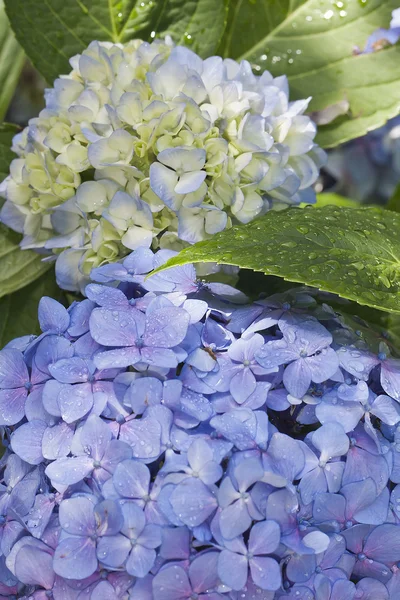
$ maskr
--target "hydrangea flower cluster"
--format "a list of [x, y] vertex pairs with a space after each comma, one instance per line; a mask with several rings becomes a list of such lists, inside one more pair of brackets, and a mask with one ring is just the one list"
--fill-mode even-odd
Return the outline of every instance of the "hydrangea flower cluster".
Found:
[[[227, 285], [197, 281], [193, 266], [179, 267], [144, 278], [164, 253], [139, 248], [120, 263], [94, 269], [95, 282], [87, 287], [87, 298], [66, 308], [47, 297], [38, 306], [42, 335], [15, 339], [0, 352], [0, 419], [6, 451], [1, 461], [0, 508], [0, 598], [34, 600], [289, 600], [398, 600], [400, 587], [400, 360], [392, 357], [382, 343], [377, 354], [334, 311], [303, 288], [247, 304], [243, 295]], [[103, 284], [118, 279], [118, 288]]]
[[148, 44], [135, 40], [125, 45], [94, 42], [81, 54], [71, 59], [72, 73], [56, 80], [53, 88], [46, 91], [46, 107], [14, 141], [13, 149], [18, 154], [1, 189], [6, 201], [1, 213], [2, 222], [23, 234], [22, 247], [53, 251], [57, 256], [58, 283], [65, 289], [77, 290], [93, 267], [117, 260], [139, 247], [177, 248], [205, 239], [237, 222], [246, 223], [273, 207], [313, 200], [312, 186], [325, 159], [324, 153], [314, 142], [316, 127], [304, 113], [310, 99], [290, 102], [286, 77], [273, 78], [267, 71], [260, 76], [253, 75], [249, 62], [237, 62], [215, 56], [204, 60], [185, 47], [174, 47], [169, 38]]

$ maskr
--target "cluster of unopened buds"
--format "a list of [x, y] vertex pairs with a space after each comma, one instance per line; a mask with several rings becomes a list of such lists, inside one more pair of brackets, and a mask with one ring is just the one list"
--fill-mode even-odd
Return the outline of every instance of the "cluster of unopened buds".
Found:
[[0, 490], [0, 597], [39, 600], [290, 600], [397, 600], [400, 586], [400, 362], [389, 354], [390, 341], [370, 349], [361, 331], [354, 331], [314, 293], [303, 288], [249, 303], [243, 295], [227, 285], [197, 281], [193, 266], [177, 267], [146, 278], [146, 274], [168, 257], [171, 252], [139, 249], [120, 262], [93, 270], [94, 282], [86, 288], [87, 298], [66, 308], [49, 298], [42, 298], [38, 311], [42, 335], [16, 339], [0, 352], [0, 419], [6, 451], [2, 459], [2, 482]]
[[92, 269], [121, 258], [141, 246], [177, 249], [207, 238], [235, 223], [246, 223], [270, 209], [313, 200], [312, 186], [325, 159], [324, 153], [314, 142], [316, 127], [304, 113], [310, 99], [290, 102], [286, 77], [274, 78], [266, 71], [260, 77], [253, 74], [249, 63], [214, 57], [204, 60], [185, 47], [176, 47], [168, 40], [149, 43], [133, 41], [125, 45], [94, 42], [81, 54], [71, 59], [72, 73], [56, 80], [53, 88], [46, 91], [46, 107], [13, 142], [17, 156], [1, 189], [6, 202], [1, 212], [1, 221], [23, 234], [22, 248], [32, 248], [57, 255], [57, 275], [59, 286], [69, 290], [82, 290]]

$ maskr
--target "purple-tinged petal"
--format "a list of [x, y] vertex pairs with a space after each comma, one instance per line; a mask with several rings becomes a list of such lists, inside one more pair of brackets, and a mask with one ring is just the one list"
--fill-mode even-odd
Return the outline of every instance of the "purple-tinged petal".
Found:
[[272, 369], [291, 362], [299, 358], [299, 355], [295, 348], [290, 347], [284, 339], [278, 340], [270, 341], [263, 345], [255, 354], [255, 360], [263, 367], [267, 369]]
[[363, 352], [354, 347], [341, 347], [337, 352], [340, 364], [346, 371], [358, 379], [367, 381], [371, 370], [380, 362], [375, 355], [365, 352]]
[[320, 465], [327, 462], [333, 458], [340, 457], [347, 454], [350, 444], [348, 436], [346, 435], [342, 426], [336, 423], [329, 423], [324, 425], [312, 433], [310, 437], [313, 445], [320, 451]]
[[49, 460], [55, 460], [66, 456], [70, 453], [72, 439], [75, 431], [67, 423], [61, 423], [52, 427], [48, 427], [44, 432], [42, 442], [42, 449], [43, 457]]
[[53, 364], [49, 365], [49, 371], [52, 377], [61, 383], [75, 383], [86, 382], [90, 375], [87, 362], [78, 357], [69, 357], [71, 358], [62, 359]]
[[59, 512], [59, 518], [61, 527], [70, 535], [79, 536], [85, 536], [90, 535], [95, 532], [96, 525], [94, 513], [94, 501], [88, 497], [81, 497], [77, 496], [63, 501], [60, 505]]
[[257, 555], [272, 554], [278, 547], [280, 540], [280, 528], [277, 522], [270, 520], [268, 521], [263, 521], [255, 524], [251, 529], [249, 539], [249, 550], [252, 554]]
[[341, 493], [346, 499], [346, 518], [351, 519], [360, 511], [371, 505], [376, 499], [377, 495], [377, 491], [375, 483], [370, 477], [365, 480], [347, 484], [342, 487]]
[[142, 546], [153, 549], [157, 548], [161, 545], [162, 541], [162, 532], [161, 528], [157, 525], [152, 523], [148, 523], [144, 528], [142, 532], [138, 538], [137, 542]]
[[397, 525], [387, 524], [383, 524], [373, 529], [369, 535], [364, 546], [364, 552], [367, 557], [376, 561], [386, 564], [397, 562], [400, 560], [400, 543], [399, 528]]
[[55, 335], [47, 335], [42, 339], [37, 348], [35, 358], [36, 367], [42, 372], [50, 377], [50, 374], [48, 368], [50, 364], [54, 364], [59, 360], [65, 358], [71, 358], [74, 354], [74, 346], [68, 339]]
[[113, 478], [114, 487], [121, 496], [129, 498], [142, 498], [148, 494], [150, 483], [150, 472], [147, 466], [133, 460], [126, 460], [117, 465]]
[[231, 394], [236, 402], [239, 404], [241, 404], [247, 400], [251, 394], [255, 391], [256, 387], [256, 379], [252, 371], [248, 368], [244, 368], [237, 372], [231, 380], [230, 389]]
[[26, 523], [31, 534], [36, 538], [41, 539], [55, 507], [55, 497], [51, 494], [37, 494], [33, 508], [29, 512], [29, 516]]
[[218, 559], [218, 573], [221, 580], [224, 584], [230, 587], [234, 590], [241, 590], [246, 584], [248, 573], [248, 563], [246, 557], [227, 550], [222, 550]]
[[123, 310], [114, 310], [102, 308], [95, 308], [91, 314], [89, 323], [91, 335], [95, 341], [105, 346], [128, 347], [134, 345], [144, 332], [145, 324], [145, 316], [139, 311], [133, 308], [129, 311]]
[[42, 452], [42, 441], [44, 433], [47, 428], [47, 424], [42, 421], [32, 421], [19, 427], [13, 434], [11, 438], [11, 446], [14, 452], [27, 463], [34, 465], [40, 464], [44, 458]]
[[161, 381], [153, 377], [144, 377], [133, 381], [127, 392], [125, 399], [130, 401], [134, 413], [143, 414], [147, 407], [151, 405], [160, 404], [162, 399], [163, 386]]
[[228, 412], [222, 415], [211, 418], [210, 424], [217, 432], [236, 445], [239, 450], [245, 450], [255, 446], [255, 440], [257, 429], [257, 421], [254, 412], [248, 409], [240, 408]]
[[9, 388], [19, 388], [24, 386], [29, 380], [28, 370], [24, 360], [23, 354], [19, 350], [6, 348], [0, 352], [0, 388], [6, 389]]
[[[119, 600], [120, 597], [115, 590], [112, 584], [107, 581], [100, 581], [100, 583], [94, 588], [91, 597], [90, 595], [90, 600]], [[87, 591], [85, 590], [84, 594]]]
[[312, 378], [312, 374], [307, 361], [300, 357], [299, 359], [289, 364], [285, 369], [283, 376], [283, 383], [290, 394], [296, 398], [302, 398], [306, 393], [310, 386]]
[[130, 446], [126, 443], [119, 440], [111, 440], [103, 457], [101, 460], [101, 467], [109, 473], [113, 473], [118, 465], [122, 462], [132, 457], [132, 450]]
[[320, 531], [313, 531], [308, 533], [303, 537], [302, 541], [304, 545], [308, 548], [310, 548], [317, 554], [324, 552], [328, 548], [330, 539], [326, 534]]
[[141, 545], [137, 544], [132, 547], [132, 548], [126, 564], [126, 569], [128, 573], [136, 577], [141, 578], [147, 575], [154, 564], [156, 557], [156, 553], [154, 549], [148, 549]]
[[160, 570], [154, 578], [153, 583], [153, 589], [154, 597], [158, 600], [184, 600], [191, 597], [192, 589], [188, 577], [184, 569], [178, 565], [172, 565]]
[[6, 389], [0, 390], [0, 425], [14, 425], [20, 422], [23, 418], [25, 414], [25, 409], [24, 411], [26, 397], [28, 392], [25, 388], [20, 388], [18, 389]]
[[310, 356], [332, 344], [332, 336], [329, 332], [318, 320], [311, 316], [300, 316], [287, 313], [280, 318], [278, 325], [287, 341], [298, 351], [302, 351]]
[[278, 563], [273, 558], [256, 556], [250, 560], [250, 571], [254, 583], [262, 589], [274, 591], [280, 588], [282, 582], [280, 569]]
[[279, 473], [285, 477], [288, 482], [295, 480], [304, 467], [305, 463], [305, 455], [299, 443], [284, 434], [276, 433], [272, 437], [268, 449], [268, 455], [272, 458]]
[[400, 405], [388, 396], [383, 395], [379, 395], [374, 401], [372, 406], [370, 412], [377, 417], [384, 423], [388, 425], [395, 425], [400, 422]]
[[396, 359], [387, 359], [382, 362], [381, 369], [381, 376], [380, 378], [382, 386], [384, 390], [388, 395], [397, 400], [400, 401], [400, 360]]
[[141, 361], [151, 366], [162, 368], [176, 368], [179, 362], [177, 354], [175, 354], [173, 350], [165, 348], [144, 347], [141, 351]]
[[120, 440], [125, 442], [131, 446], [134, 458], [152, 461], [161, 454], [161, 434], [162, 432], [160, 423], [155, 419], [151, 417], [147, 417], [140, 419], [135, 419], [128, 422], [121, 426], [120, 436]]
[[322, 492], [327, 492], [327, 483], [324, 471], [321, 467], [317, 466], [316, 468], [307, 473], [302, 477], [299, 485], [299, 489], [301, 496], [302, 501], [307, 505], [313, 501], [316, 496]]
[[357, 481], [364, 480], [368, 478], [372, 478], [376, 485], [378, 494], [383, 490], [387, 483], [389, 476], [389, 468], [384, 456], [375, 455], [355, 446], [350, 448], [348, 452], [343, 475], [343, 485]]
[[192, 585], [194, 593], [201, 593], [216, 588], [219, 580], [217, 567], [218, 561], [218, 552], [211, 551], [198, 556], [195, 559], [191, 564], [189, 568], [189, 575]]
[[331, 348], [325, 348], [318, 354], [307, 358], [306, 361], [311, 372], [312, 381], [316, 383], [321, 383], [331, 378], [336, 372], [339, 367], [339, 361], [336, 352]]
[[61, 413], [58, 401], [59, 394], [65, 385], [53, 380], [48, 380], [44, 386], [42, 396], [42, 400], [44, 408], [48, 414], [57, 417], [61, 417]]
[[139, 350], [134, 345], [133, 347], [111, 350], [99, 353], [94, 356], [94, 363], [98, 369], [104, 369], [128, 367], [141, 361], [141, 355]]
[[16, 557], [15, 568], [15, 573], [19, 580], [24, 583], [30, 585], [38, 585], [47, 590], [51, 590], [53, 586], [55, 575], [52, 564], [54, 558], [48, 553], [28, 546], [24, 546], [19, 551]]
[[42, 297], [39, 303], [38, 314], [40, 327], [43, 332], [48, 332], [60, 334], [66, 331], [70, 323], [70, 317], [67, 310], [57, 301], [49, 297]]
[[98, 560], [108, 567], [115, 568], [121, 568], [124, 564], [132, 547], [129, 539], [125, 536], [121, 534], [119, 534], [112, 536], [106, 536], [99, 539], [97, 546], [97, 554]]
[[[378, 580], [370, 578], [365, 578], [358, 582], [356, 586], [357, 594], [356, 596], [357, 600], [388, 600], [393, 597], [389, 596], [389, 592], [386, 586]], [[345, 596], [339, 594], [340, 589], [335, 597], [334, 595], [334, 600], [343, 600], [341, 599], [347, 600]], [[352, 600], [353, 596], [348, 595], [348, 599]], [[335, 586], [338, 586], [339, 581], [334, 586], [335, 594], [336, 592]], [[395, 595], [392, 599], [395, 600]]]
[[95, 304], [91, 301], [86, 298], [84, 301], [78, 302], [70, 307], [70, 324], [68, 330], [68, 334], [73, 337], [78, 337], [83, 335], [89, 331], [89, 320], [91, 312], [95, 308]]
[[354, 519], [360, 523], [375, 525], [379, 525], [388, 520], [389, 500], [390, 492], [386, 487], [381, 493], [372, 503], [364, 508], [362, 508], [353, 515]]
[[48, 465], [45, 471], [46, 475], [49, 477], [53, 484], [64, 485], [72, 485], [81, 481], [91, 473], [94, 468], [93, 461], [90, 457], [84, 456], [78, 456], [80, 457], [64, 458], [60, 458]]
[[50, 425], [54, 423], [54, 420], [50, 414], [46, 411], [44, 407], [42, 398], [44, 389], [44, 385], [38, 385], [31, 391], [26, 399], [25, 404], [25, 414], [28, 421], [38, 420], [46, 422]]
[[130, 306], [127, 298], [123, 292], [116, 288], [94, 284], [91, 284], [86, 287], [85, 292], [88, 298], [99, 306], [116, 310], [129, 310]]
[[153, 311], [150, 316], [146, 318], [146, 328], [144, 338], [146, 345], [155, 347], [170, 348], [177, 346], [182, 342], [186, 335], [190, 319], [189, 315], [185, 310], [175, 307], [167, 307]]
[[237, 501], [223, 509], [220, 515], [220, 526], [222, 535], [225, 539], [230, 540], [245, 532], [250, 526], [252, 522], [252, 518], [250, 517], [247, 505], [244, 499], [238, 499]]
[[96, 570], [98, 565], [95, 542], [89, 538], [77, 537], [70, 537], [61, 541], [55, 551], [53, 564], [54, 570], [57, 574], [66, 579], [73, 579], [81, 580], [86, 578], [93, 574]]
[[62, 419], [67, 423], [71, 424], [85, 416], [92, 408], [94, 399], [91, 382], [71, 385], [69, 384], [63, 384], [58, 394], [58, 403]]
[[355, 554], [361, 553], [363, 549], [363, 545], [365, 540], [372, 529], [372, 527], [368, 525], [360, 524], [362, 525], [356, 525], [350, 528], [343, 531], [342, 534], [346, 541], [346, 546], [349, 551]]
[[106, 451], [107, 447], [111, 440], [111, 432], [106, 423], [99, 417], [91, 414], [84, 425], [80, 434], [80, 441], [85, 451], [96, 461], [100, 461], [103, 457]]
[[335, 404], [324, 400], [316, 406], [315, 413], [317, 418], [323, 425], [331, 423], [336, 423], [342, 426], [345, 432], [350, 432], [355, 428], [364, 414], [364, 408], [357, 402], [347, 402], [335, 399]]
[[316, 558], [314, 554], [293, 554], [290, 559], [287, 565], [286, 571], [286, 575], [289, 580], [296, 583], [303, 583], [307, 581], [310, 577], [310, 573], [314, 572], [317, 566], [316, 562]]
[[170, 499], [171, 504], [175, 513], [181, 520], [184, 523], [190, 527], [194, 527], [203, 523], [217, 508], [217, 501], [215, 497], [207, 487], [198, 478], [188, 478], [178, 484], [172, 493]]

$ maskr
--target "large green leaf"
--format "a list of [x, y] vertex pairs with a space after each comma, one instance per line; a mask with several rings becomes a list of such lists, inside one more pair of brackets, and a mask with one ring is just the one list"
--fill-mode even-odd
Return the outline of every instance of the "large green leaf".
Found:
[[357, 55], [357, 48], [363, 49], [369, 36], [376, 28], [388, 26], [392, 10], [398, 7], [398, 0], [345, 0], [341, 1], [323, 0], [231, 0], [228, 27], [220, 49], [225, 56], [249, 60], [257, 71], [268, 69], [275, 75], [288, 74], [292, 100], [312, 96], [310, 111], [319, 111], [344, 100], [349, 102], [349, 112], [328, 125], [321, 126], [319, 133], [319, 144], [329, 147], [359, 136], [383, 124], [386, 120], [399, 113], [400, 83], [398, 68], [400, 60], [400, 47], [385, 48], [372, 54]]
[[25, 57], [24, 52], [15, 38], [14, 34], [10, 27], [4, 6], [3, 0], [0, 0], [0, 121], [4, 118], [10, 102], [13, 95], [24, 63]]
[[22, 251], [19, 246], [20, 235], [0, 224], [0, 297], [4, 296], [22, 288], [35, 280], [50, 268], [50, 264], [42, 262], [41, 256], [30, 250]]
[[39, 333], [39, 328], [37, 312], [39, 300], [43, 295], [47, 295], [59, 300], [63, 299], [62, 294], [55, 281], [55, 276], [53, 271], [49, 271], [22, 290], [16, 292], [0, 299], [0, 349], [11, 340], [20, 336]]
[[357, 209], [332, 206], [326, 206], [321, 208], [289, 209], [278, 213], [273, 211], [247, 225], [234, 227], [186, 249], [166, 263], [160, 270], [173, 266], [195, 262], [214, 262], [242, 267], [281, 277], [289, 281], [303, 283], [378, 309], [400, 313], [400, 214], [377, 208], [363, 208]]
[[172, 34], [176, 43], [187, 43], [196, 51], [206, 56], [214, 53], [224, 32], [227, 8], [224, 0], [5, 0], [8, 16], [18, 39], [33, 63], [49, 82], [56, 78], [59, 74], [68, 72], [70, 68], [68, 62], [70, 57], [80, 52], [93, 40], [125, 42], [133, 38], [152, 39], [155, 34], [161, 36]]
[[13, 137], [17, 134], [20, 129], [15, 125], [8, 123], [0, 124], [0, 182], [9, 174], [9, 166], [11, 162], [16, 156], [11, 149], [12, 141]]

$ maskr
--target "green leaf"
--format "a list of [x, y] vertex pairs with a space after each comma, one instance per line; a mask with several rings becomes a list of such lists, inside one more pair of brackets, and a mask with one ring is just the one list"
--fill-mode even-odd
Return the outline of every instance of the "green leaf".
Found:
[[319, 128], [318, 142], [325, 147], [330, 147], [364, 134], [369, 130], [379, 127], [388, 119], [399, 113], [400, 81], [398, 74], [398, 65], [400, 61], [400, 46], [390, 47], [371, 54], [356, 54], [358, 48], [363, 49], [370, 34], [379, 27], [388, 27], [392, 10], [398, 7], [398, 0], [357, 0], [338, 2], [327, 0], [231, 0], [227, 31], [220, 49], [223, 54], [232, 58], [249, 60], [258, 72], [268, 68], [275, 76], [284, 74], [288, 75], [292, 99], [312, 97], [310, 111], [319, 111], [345, 100], [349, 102], [349, 113]]
[[0, 124], [0, 181], [4, 179], [9, 173], [9, 168], [11, 161], [17, 156], [11, 151], [12, 140], [14, 136], [21, 130], [15, 125], [7, 123], [2, 123], [4, 124]]
[[69, 58], [85, 49], [92, 40], [122, 42], [135, 38], [151, 40], [155, 35], [164, 36], [171, 33], [177, 43], [187, 43], [197, 52], [206, 56], [214, 53], [224, 32], [226, 17], [226, 6], [224, 0], [5, 0], [8, 15], [17, 38], [33, 63], [50, 83], [58, 76], [70, 70]]
[[24, 63], [25, 57], [24, 52], [15, 38], [14, 34], [10, 27], [8, 19], [5, 10], [3, 0], [0, 3], [0, 121], [3, 120], [14, 92]]
[[288, 281], [306, 284], [378, 309], [400, 313], [400, 215], [390, 211], [373, 207], [356, 209], [343, 207], [327, 206], [320, 208], [290, 209], [280, 212], [271, 211], [261, 218], [247, 224], [223, 231], [212, 238], [185, 249], [155, 272], [174, 266], [188, 263], [211, 262], [233, 265], [281, 277]]
[[0, 297], [4, 296], [22, 288], [36, 279], [50, 268], [51, 264], [42, 262], [42, 257], [33, 251], [27, 250], [21, 250], [19, 246], [20, 235], [7, 228], [3, 225], [0, 225]]
[[51, 270], [23, 289], [0, 299], [0, 349], [11, 340], [17, 337], [30, 334], [40, 334], [37, 312], [39, 300], [44, 295], [50, 296], [60, 301], [64, 298], [56, 283], [53, 270]]

